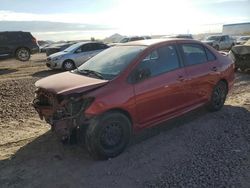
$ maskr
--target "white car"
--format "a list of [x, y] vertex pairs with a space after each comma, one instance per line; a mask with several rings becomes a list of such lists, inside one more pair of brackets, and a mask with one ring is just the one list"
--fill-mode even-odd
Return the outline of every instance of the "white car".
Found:
[[72, 70], [81, 65], [89, 59], [105, 49], [106, 49], [110, 47], [105, 44], [98, 42], [82, 42], [74, 44], [73, 45], [60, 52], [55, 53], [51, 55], [47, 58], [47, 64], [46, 62], [47, 67], [52, 68], [50, 69], [55, 69]]

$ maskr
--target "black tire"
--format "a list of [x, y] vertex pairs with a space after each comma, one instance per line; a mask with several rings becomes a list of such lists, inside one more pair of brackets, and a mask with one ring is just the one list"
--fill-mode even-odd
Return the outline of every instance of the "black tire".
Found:
[[65, 71], [69, 71], [75, 69], [76, 67], [73, 61], [71, 60], [65, 60], [63, 63], [62, 67]]
[[30, 58], [30, 54], [31, 56], [29, 49], [25, 48], [20, 48], [16, 50], [16, 54], [15, 55], [18, 60], [23, 61], [28, 61]]
[[218, 111], [223, 107], [226, 97], [228, 93], [228, 90], [226, 82], [223, 81], [219, 81], [215, 86], [212, 92], [212, 93], [210, 101], [208, 105], [208, 109], [211, 111]]
[[99, 117], [92, 120], [88, 126], [85, 137], [85, 145], [88, 151], [93, 158], [98, 159], [106, 159], [110, 158], [115, 157], [121, 153], [125, 149], [129, 142], [131, 135], [131, 123], [129, 119], [124, 115], [118, 112], [107, 112]]

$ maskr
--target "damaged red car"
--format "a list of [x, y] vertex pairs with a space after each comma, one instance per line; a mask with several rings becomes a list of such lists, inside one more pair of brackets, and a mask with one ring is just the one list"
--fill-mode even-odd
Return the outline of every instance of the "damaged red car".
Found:
[[108, 49], [95, 56], [73, 71], [58, 74], [44, 78], [36, 82], [36, 97], [33, 102], [35, 108], [39, 114], [41, 119], [45, 119], [52, 127], [52, 130], [56, 132], [63, 141], [68, 140], [74, 135], [78, 135], [77, 138], [85, 141], [86, 148], [93, 157], [104, 159], [116, 156], [122, 152], [128, 144], [132, 134], [141, 129], [151, 127], [171, 118], [179, 116], [189, 111], [197, 108], [203, 105], [207, 105], [208, 109], [212, 111], [220, 110], [223, 106], [228, 92], [232, 87], [234, 79], [234, 66], [231, 60], [227, 57], [223, 56], [209, 46], [198, 41], [186, 39], [152, 39], [121, 44]]

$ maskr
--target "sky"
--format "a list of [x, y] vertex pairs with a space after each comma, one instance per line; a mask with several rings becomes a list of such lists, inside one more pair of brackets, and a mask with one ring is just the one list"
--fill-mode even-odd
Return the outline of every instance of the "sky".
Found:
[[69, 0], [0, 0], [0, 30], [22, 30], [31, 31], [38, 39], [47, 40], [66, 40], [87, 39], [91, 37], [100, 38], [104, 38], [115, 33], [126, 35], [158, 35], [184, 33], [222, 32], [222, 24], [250, 22], [250, 0]]

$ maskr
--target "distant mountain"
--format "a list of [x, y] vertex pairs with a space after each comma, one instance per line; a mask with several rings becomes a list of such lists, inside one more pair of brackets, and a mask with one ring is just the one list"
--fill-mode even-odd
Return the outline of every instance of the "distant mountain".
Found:
[[126, 36], [123, 36], [117, 33], [114, 34], [104, 39], [103, 41], [107, 43], [113, 43], [121, 41], [121, 39], [125, 37]]
[[51, 22], [45, 21], [0, 21], [0, 31], [21, 31], [40, 32], [48, 32], [67, 31], [93, 31], [98, 30], [102, 31], [103, 30], [108, 30], [113, 28], [107, 26], [101, 25], [80, 24], [74, 23]]

